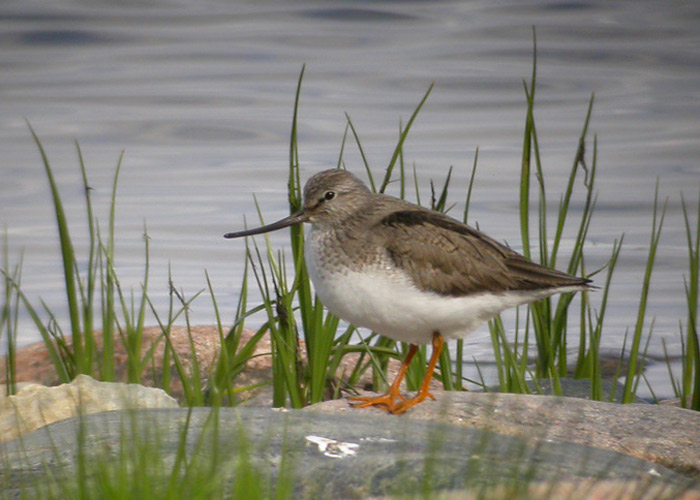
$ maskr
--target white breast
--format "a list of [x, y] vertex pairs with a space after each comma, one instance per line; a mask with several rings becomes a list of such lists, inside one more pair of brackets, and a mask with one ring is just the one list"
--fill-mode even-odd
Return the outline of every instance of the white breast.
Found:
[[559, 291], [550, 290], [497, 293], [484, 292], [462, 297], [453, 297], [419, 290], [404, 273], [390, 265], [366, 267], [359, 269], [350, 269], [336, 259], [329, 260], [327, 253], [323, 251], [323, 235], [313, 229], [307, 236], [305, 247], [305, 258], [310, 278], [321, 301], [334, 314], [357, 327], [365, 327], [395, 340], [418, 344], [429, 343], [434, 331], [438, 331], [446, 338], [462, 338], [505, 309], [543, 298]]

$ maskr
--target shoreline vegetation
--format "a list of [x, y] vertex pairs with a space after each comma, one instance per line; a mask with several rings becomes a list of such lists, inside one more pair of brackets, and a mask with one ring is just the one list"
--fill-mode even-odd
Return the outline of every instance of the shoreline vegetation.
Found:
[[[326, 311], [313, 293], [303, 259], [303, 229], [290, 227], [291, 256], [271, 247], [269, 240], [246, 239], [246, 258], [235, 318], [231, 326], [223, 324], [209, 276], [205, 271], [221, 347], [210, 379], [202, 380], [195, 356], [193, 370], [184, 370], [186, 355], [173, 349], [169, 333], [178, 319], [191, 329], [188, 307], [204, 290], [186, 298], [171, 284], [168, 311], [157, 310], [148, 297], [150, 264], [147, 231], [144, 227], [144, 269], [141, 290], [122, 290], [115, 261], [115, 218], [118, 182], [123, 155], [118, 159], [114, 174], [108, 223], [101, 226], [93, 210], [87, 171], [78, 142], [76, 146], [82, 176], [89, 235], [88, 255], [76, 255], [70, 233], [70, 228], [47, 155], [37, 134], [27, 123], [41, 156], [50, 188], [59, 234], [70, 325], [60, 325], [46, 305], [31, 302], [21, 289], [22, 260], [9, 264], [10, 242], [5, 234], [0, 270], [5, 290], [0, 322], [0, 339], [8, 346], [3, 377], [6, 395], [15, 393], [17, 319], [21, 309], [30, 316], [42, 338], [60, 382], [69, 382], [78, 374], [88, 374], [104, 381], [115, 381], [115, 340], [121, 339], [127, 354], [127, 382], [140, 383], [152, 361], [154, 346], [142, 352], [146, 313], [151, 312], [161, 333], [156, 343], [164, 343], [165, 369], [157, 385], [168, 391], [174, 375], [182, 381], [188, 406], [237, 404], [231, 382], [244, 371], [258, 342], [268, 334], [271, 342], [274, 406], [301, 407], [349, 393], [365, 373], [371, 373], [373, 389], [379, 393], [386, 388], [388, 360], [403, 358], [407, 347], [372, 333], [365, 337], [351, 326], [342, 327], [338, 319]], [[615, 266], [623, 248], [624, 235], [614, 242], [609, 261], [597, 270], [586, 268], [585, 244], [596, 203], [597, 137], [587, 138], [594, 97], [590, 98], [565, 191], [561, 193], [558, 212], [548, 212], [545, 168], [540, 155], [535, 118], [536, 50], [532, 75], [523, 85], [527, 103], [519, 188], [522, 253], [548, 267], [558, 267], [570, 274], [594, 278], [599, 290], [575, 298], [570, 293], [520, 308], [513, 326], [496, 317], [489, 325], [501, 392], [530, 393], [527, 381], [534, 381], [534, 392], [540, 392], [538, 380], [548, 379], [558, 394], [559, 379], [569, 377], [590, 379], [592, 400], [609, 400], [612, 395], [603, 393], [599, 348]], [[680, 194], [687, 239], [688, 268], [684, 283], [688, 316], [678, 319], [682, 350], [681, 373], [674, 373], [666, 356], [673, 390], [683, 406], [700, 411], [700, 361], [697, 326], [700, 243], [700, 197], [696, 211]], [[622, 347], [617, 378], [624, 378], [623, 403], [631, 402], [644, 379], [644, 359], [655, 324], [646, 317], [647, 300], [668, 202], [659, 198], [658, 180], [651, 209], [650, 239], [636, 319]], [[337, 166], [344, 169], [343, 152], [352, 138], [359, 150], [371, 189], [382, 193], [395, 178], [402, 198], [413, 188], [420, 204], [415, 164], [411, 173], [404, 157], [403, 144], [432, 90], [431, 84], [408, 120], [402, 125], [392, 157], [380, 180], [375, 179], [363, 153], [360, 137], [348, 114]], [[447, 390], [464, 390], [467, 382], [486, 388], [485, 380], [465, 380], [462, 368], [469, 359], [461, 340], [443, 353], [435, 376]], [[302, 67], [296, 91], [289, 148], [288, 199], [291, 213], [299, 209], [302, 197], [297, 138], [297, 118], [304, 71]], [[441, 187], [431, 182], [430, 208], [448, 213], [451, 167]], [[415, 390], [426, 369], [426, 348], [422, 346], [406, 377], [408, 390]], [[246, 317], [263, 312], [268, 317], [256, 335], [241, 342]], [[479, 159], [476, 149], [462, 219], [466, 222]], [[559, 253], [564, 228], [575, 229], [573, 249], [566, 256]], [[357, 360], [342, 381], [336, 376], [344, 358], [355, 353]], [[258, 286], [264, 301], [252, 306], [248, 304], [248, 286]], [[578, 343], [578, 351], [573, 360], [566, 347]], [[528, 353], [534, 343], [537, 355], [532, 360]], [[194, 353], [194, 337], [190, 336], [190, 355]], [[573, 201], [583, 208], [570, 210]], [[570, 335], [570, 327], [581, 335]], [[264, 217], [256, 203], [261, 222]]]
[[[22, 258], [10, 263], [10, 243], [5, 233], [0, 271], [4, 292], [0, 321], [0, 341], [8, 346], [1, 376], [6, 396], [18, 392], [17, 324], [20, 313], [29, 315], [42, 338], [45, 355], [58, 383], [68, 383], [82, 373], [104, 382], [146, 383], [172, 394], [177, 384], [181, 403], [188, 407], [238, 406], [244, 393], [264, 386], [270, 389], [271, 407], [301, 408], [356, 392], [358, 387], [382, 392], [391, 376], [386, 374], [405, 354], [406, 346], [372, 333], [366, 335], [339, 322], [314, 296], [302, 254], [304, 233], [300, 227], [290, 227], [291, 256], [271, 246], [269, 239], [246, 239], [246, 257], [235, 317], [231, 323], [221, 317], [209, 275], [204, 271], [216, 321], [211, 337], [216, 347], [206, 368], [198, 364], [197, 327], [190, 324], [189, 307], [203, 291], [186, 298], [171, 284], [168, 310], [158, 310], [149, 298], [149, 253], [147, 232], [144, 227], [144, 272], [140, 290], [122, 290], [115, 260], [115, 214], [122, 156], [116, 163], [107, 223], [102, 225], [93, 211], [86, 164], [76, 141], [90, 239], [86, 255], [77, 255], [49, 159], [35, 130], [27, 124], [37, 146], [49, 184], [58, 227], [70, 324], [62, 326], [45, 304], [32, 302], [22, 290]], [[534, 110], [537, 66], [536, 49], [531, 78], [523, 83], [526, 105], [519, 189], [522, 253], [538, 262], [580, 276], [595, 278], [596, 293], [566, 294], [520, 308], [513, 325], [497, 317], [488, 324], [498, 373], [498, 392], [521, 394], [562, 393], [565, 379], [587, 379], [590, 400], [613, 401], [616, 391], [603, 381], [624, 378], [619, 397], [622, 403], [631, 403], [644, 376], [644, 359], [654, 325], [645, 312], [668, 201], [660, 198], [658, 180], [650, 210], [650, 237], [636, 317], [612, 373], [606, 369], [599, 348], [605, 328], [606, 307], [617, 261], [624, 250], [624, 235], [615, 241], [607, 264], [595, 270], [586, 266], [585, 245], [596, 204], [597, 138], [588, 132], [594, 97], [590, 98], [564, 193], [550, 193], [546, 188], [546, 172], [540, 153]], [[673, 372], [667, 355], [669, 377], [682, 407], [700, 411], [700, 359], [697, 326], [700, 256], [700, 197], [695, 208], [680, 195], [687, 240], [688, 268], [683, 285], [688, 315], [678, 320], [682, 350], [681, 373]], [[365, 157], [357, 130], [348, 115], [337, 164], [344, 169], [343, 153], [352, 140], [359, 149], [371, 190], [383, 193], [393, 178], [403, 199], [413, 190], [420, 204], [417, 176], [404, 156], [403, 144], [433, 89], [431, 84], [408, 120], [402, 124], [390, 162], [376, 179]], [[166, 475], [163, 498], [180, 498], [177, 486], [184, 477], [190, 480], [187, 492], [201, 483], [221, 480], [216, 453], [211, 466], [187, 461], [184, 443], [176, 455], [176, 467]], [[485, 380], [465, 380], [462, 364], [471, 361], [460, 340], [444, 351], [434, 377], [448, 391], [465, 391], [467, 382], [488, 389]], [[126, 477], [141, 484], [147, 481], [147, 468], [123, 465], [142, 458], [126, 456], [122, 465], [95, 464], [98, 483], [116, 493], [101, 498], [128, 498], [131, 491]], [[242, 453], [236, 461], [237, 493], [248, 498], [293, 498], [288, 476], [275, 491], [263, 491], [251, 457], [245, 458], [246, 440], [241, 438]], [[288, 198], [291, 213], [301, 205], [300, 160], [297, 145], [297, 122], [304, 71], [302, 67], [296, 91], [289, 147]], [[449, 200], [451, 167], [442, 184], [431, 184], [430, 208], [447, 213], [453, 206]], [[426, 347], [421, 347], [406, 376], [406, 391], [416, 390], [426, 371]], [[91, 498], [94, 481], [82, 481], [79, 469], [77, 491], [71, 486], [37, 496], [56, 499], [68, 491], [77, 498]], [[246, 371], [266, 356], [273, 376], [264, 382], [246, 380]], [[476, 149], [462, 220], [466, 222], [479, 158]], [[260, 312], [267, 317], [261, 328], [253, 333], [245, 329], [245, 319]], [[565, 228], [574, 234], [573, 248], [565, 255], [560, 248]], [[263, 298], [261, 304], [249, 304], [249, 286], [257, 286]], [[552, 214], [546, 199], [559, 196], [559, 209]], [[209, 498], [210, 486], [191, 498]], [[579, 349], [573, 358], [566, 348], [574, 343]], [[145, 326], [148, 311], [157, 324]], [[425, 474], [435, 465], [426, 457]], [[226, 498], [226, 488], [222, 486], [216, 497]], [[89, 466], [78, 455], [78, 469]], [[534, 343], [537, 356], [528, 355]], [[261, 222], [264, 213], [255, 203]], [[160, 458], [148, 455], [155, 465]], [[162, 366], [155, 376], [154, 365]]]

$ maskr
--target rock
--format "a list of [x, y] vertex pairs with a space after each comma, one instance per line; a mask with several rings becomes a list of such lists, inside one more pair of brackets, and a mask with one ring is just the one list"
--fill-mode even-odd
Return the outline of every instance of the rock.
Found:
[[[182, 362], [187, 373], [191, 375], [194, 365], [192, 360], [196, 357], [200, 380], [207, 381], [218, 357], [220, 346], [220, 335], [217, 327], [210, 325], [199, 325], [188, 328], [172, 326], [169, 333], [172, 347]], [[272, 407], [272, 390], [270, 384], [272, 377], [271, 343], [268, 335], [264, 335], [258, 342], [245, 368], [233, 381], [234, 388], [241, 392], [239, 401], [248, 406]], [[16, 379], [17, 383], [30, 382], [50, 386], [60, 383], [43, 341], [16, 349]], [[162, 387], [165, 340], [160, 327], [147, 327], [142, 330], [141, 358], [152, 352], [153, 356], [139, 382], [150, 387]], [[116, 335], [114, 359], [117, 381], [126, 382], [128, 356], [120, 335]], [[590, 384], [589, 380], [559, 379], [565, 395], [586, 398], [590, 397]], [[606, 376], [613, 377], [620, 372], [620, 354], [609, 352], [600, 356], [601, 368]], [[172, 380], [166, 391], [182, 404], [186, 403], [183, 387], [176, 370], [171, 366]], [[352, 372], [359, 357], [359, 353], [348, 353], [341, 361], [336, 376], [342, 379]], [[358, 388], [373, 391], [371, 370], [367, 370], [356, 384]], [[388, 362], [387, 379], [392, 382], [400, 367], [400, 361], [392, 358]], [[603, 393], [606, 397], [614, 390], [619, 394], [619, 387], [615, 388], [617, 382], [611, 379], [603, 379]], [[241, 345], [245, 344], [258, 332], [244, 328], [241, 334]], [[102, 352], [102, 333], [98, 331], [93, 335], [98, 355]], [[0, 384], [5, 385], [5, 358], [0, 358]], [[552, 392], [547, 380], [542, 379], [538, 388], [545, 394]], [[443, 386], [434, 378], [431, 383], [431, 390], [439, 391]], [[538, 392], [533, 383], [527, 382], [532, 393]], [[305, 353], [304, 343], [300, 340], [300, 351], [303, 357]], [[489, 387], [489, 391], [499, 392], [500, 388]], [[401, 386], [405, 391], [405, 382]]]
[[54, 387], [50, 387], [34, 384], [26, 385], [20, 389], [16, 395], [0, 398], [0, 442], [7, 441], [57, 421], [83, 415], [111, 410], [125, 409], [178, 407], [177, 402], [160, 389], [147, 388], [136, 384], [110, 383], [99, 382], [86, 375], [79, 375], [73, 382]]
[[[31, 382], [17, 382], [14, 388], [16, 392], [18, 392], [24, 388], [29, 386], [36, 385], [38, 384]], [[7, 393], [7, 388], [1, 385], [0, 386], [0, 401], [5, 398], [9, 397]]]
[[[169, 333], [172, 348], [180, 359], [188, 376], [192, 373], [196, 357], [200, 380], [207, 382], [217, 360], [220, 347], [220, 336], [217, 326], [199, 325], [188, 328], [172, 326]], [[234, 389], [239, 390], [240, 401], [249, 406], [272, 407], [272, 392], [270, 384], [272, 377], [271, 345], [269, 335], [264, 335], [257, 343], [245, 368], [233, 381]], [[44, 343], [40, 342], [15, 350], [16, 372], [15, 376], [17, 383], [30, 382], [50, 386], [59, 384], [59, 380]], [[154, 387], [162, 387], [165, 340], [160, 327], [145, 327], [142, 332], [140, 360], [152, 352], [152, 357], [140, 380], [143, 385]], [[126, 382], [128, 356], [120, 335], [115, 335], [114, 361], [117, 380]], [[166, 391], [182, 404], [186, 402], [182, 383], [175, 368], [171, 366], [171, 382]], [[351, 373], [359, 357], [359, 353], [350, 353], [343, 358], [338, 369], [338, 377]], [[401, 363], [395, 359], [390, 359], [386, 378], [393, 380]], [[358, 383], [358, 387], [371, 388], [371, 370], [367, 370]], [[244, 328], [239, 344], [244, 345], [258, 332]], [[102, 333], [98, 331], [93, 334], [98, 356], [102, 353]], [[5, 358], [0, 358], [0, 386], [5, 384]], [[442, 386], [434, 381], [431, 387], [437, 390]], [[304, 355], [303, 341], [300, 341], [300, 352]]]
[[[427, 400], [408, 411], [404, 416], [408, 419], [438, 421], [466, 427], [487, 430], [505, 435], [529, 439], [575, 443], [622, 453], [658, 464], [693, 477], [700, 478], [700, 413], [675, 407], [645, 404], [633, 404], [623, 405], [564, 397], [468, 392], [434, 392], [436, 401]], [[340, 415], [361, 411], [368, 413], [385, 413], [380, 408], [355, 409], [345, 400], [333, 400], [306, 407], [305, 411], [328, 412]]]
[[[576, 494], [597, 489], [600, 484], [614, 483], [617, 488], [633, 488], [635, 499], [698, 499], [698, 483], [661, 466], [621, 454], [571, 443], [552, 442], [535, 434], [523, 438], [497, 434], [486, 430], [387, 415], [371, 411], [331, 414], [320, 411], [279, 410], [256, 408], [181, 408], [93, 414], [58, 422], [0, 446], [3, 475], [0, 479], [8, 498], [30, 497], [37, 484], [50, 486], [54, 480], [84, 481], [99, 471], [102, 482], [114, 477], [106, 468], [112, 466], [121, 473], [135, 470], [122, 461], [132, 458], [140, 469], [128, 475], [126, 480], [172, 483], [173, 465], [180, 449], [186, 453], [187, 479], [210, 489], [212, 497], [230, 497], [235, 480], [253, 482], [257, 490], [275, 492], [281, 477], [287, 478], [290, 498], [346, 499], [406, 495], [425, 497], [425, 492], [445, 494], [439, 498], [465, 498], [464, 492], [479, 492], [505, 490], [507, 494], [499, 498], [523, 498], [530, 488], [540, 492], [582, 485], [588, 488]], [[205, 479], [196, 475], [209, 470]], [[186, 481], [179, 483], [181, 489], [188, 486]]]
[[[189, 329], [194, 343], [190, 344], [190, 337], [186, 328], [177, 326], [172, 326], [170, 332], [171, 345], [181, 360], [187, 373], [192, 373], [193, 363], [193, 356], [196, 356], [202, 379], [206, 379], [210, 369], [214, 364], [218, 355], [220, 346], [218, 329], [214, 326], [193, 326]], [[61, 382], [50, 358], [44, 342], [39, 342], [17, 349], [15, 353], [16, 382], [30, 382], [53, 387]], [[162, 378], [165, 347], [166, 343], [161, 328], [156, 326], [143, 328], [140, 359], [152, 352], [152, 358], [144, 372], [140, 383], [149, 386], [158, 386]], [[121, 335], [117, 333], [114, 337], [114, 361], [117, 381], [127, 382], [127, 372], [128, 354]], [[180, 401], [184, 401], [184, 392], [176, 371], [172, 368], [172, 380], [167, 392]], [[103, 338], [101, 331], [96, 331], [93, 336], [98, 357], [102, 355]], [[0, 384], [5, 384], [5, 358], [0, 358]], [[243, 343], [256, 332], [244, 330]], [[248, 375], [255, 382], [256, 369], [252, 366]], [[73, 347], [70, 338], [67, 343], [68, 347]], [[96, 366], [94, 376], [97, 376]]]
[[[186, 327], [172, 326], [169, 333], [172, 348], [181, 361], [188, 376], [192, 375], [196, 360], [200, 379], [206, 383], [218, 358], [220, 347], [220, 335], [217, 327], [208, 325]], [[247, 387], [257, 387], [253, 390], [243, 390], [240, 394], [240, 401], [252, 399], [251, 404], [271, 406], [272, 399], [266, 385], [271, 379], [271, 348], [269, 338], [266, 334], [259, 340], [244, 371], [235, 377], [234, 388], [240, 390]], [[60, 381], [43, 341], [16, 349], [15, 356], [16, 373], [15, 378], [18, 384], [29, 382], [49, 386], [59, 385]], [[156, 326], [143, 328], [139, 359], [152, 355], [147, 367], [141, 376], [140, 383], [152, 387], [162, 387], [164, 355], [166, 343], [161, 328]], [[127, 383], [128, 354], [121, 335], [115, 334], [114, 357], [116, 380]], [[171, 380], [167, 392], [181, 403], [185, 404], [185, 396], [183, 386], [171, 358], [170, 364]], [[101, 331], [96, 331], [93, 336], [98, 357], [102, 355], [103, 338]], [[244, 345], [258, 332], [244, 328], [241, 335], [240, 345]], [[0, 385], [5, 385], [5, 366], [6, 358], [0, 356]], [[73, 343], [69, 340], [67, 344], [70, 349]], [[96, 365], [93, 376], [97, 377]]]
[[[682, 500], [700, 500], [700, 493], [696, 490], [679, 491], [662, 484], [649, 485], [643, 481], [623, 481], [584, 479], [571, 481], [534, 482], [516, 490], [508, 486], [503, 486], [466, 490], [442, 492], [430, 496], [431, 500], [473, 500], [496, 499], [530, 499], [603, 500], [661, 500], [665, 499]], [[366, 500], [395, 500], [395, 497], [373, 497]]]

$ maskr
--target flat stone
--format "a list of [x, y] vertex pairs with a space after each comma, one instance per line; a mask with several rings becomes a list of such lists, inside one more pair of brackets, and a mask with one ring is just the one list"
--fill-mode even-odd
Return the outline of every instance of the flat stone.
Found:
[[[253, 408], [179, 408], [112, 412], [88, 415], [56, 423], [0, 446], [4, 486], [8, 498], [19, 498], [23, 490], [29, 499], [32, 485], [47, 484], [48, 476], [73, 478], [80, 473], [90, 476], [92, 463], [103, 468], [124, 456], [140, 457], [139, 448], [147, 449], [160, 466], [153, 469], [168, 475], [183, 444], [189, 466], [200, 463], [209, 465], [215, 453], [220, 468], [216, 477], [231, 488], [243, 462], [263, 486], [274, 488], [281, 474], [291, 479], [292, 498], [348, 499], [402, 495], [422, 495], [424, 491], [441, 492], [486, 491], [490, 488], [506, 488], [510, 491], [525, 491], [535, 485], [609, 481], [636, 485], [638, 494], [633, 498], [677, 499], [684, 495], [689, 499], [698, 499], [697, 482], [661, 466], [614, 452], [571, 443], [551, 442], [548, 438], [534, 434], [527, 437], [508, 436], [470, 427], [425, 421], [367, 411], [333, 414], [322, 411], [280, 410]], [[82, 455], [87, 469], [78, 469], [75, 458]], [[644, 491], [654, 492], [654, 496], [645, 496]]]
[[[527, 439], [575, 443], [625, 454], [664, 466], [686, 475], [700, 478], [700, 413], [676, 407], [646, 404], [618, 404], [563, 397], [493, 393], [461, 392], [434, 392], [436, 401], [427, 400], [408, 411], [402, 418], [442, 422]], [[355, 409], [345, 400], [333, 400], [310, 406], [305, 411], [329, 412], [340, 415], [361, 412], [376, 414], [386, 413], [379, 408]]]
[[178, 407], [177, 401], [160, 389], [149, 388], [133, 384], [99, 382], [86, 375], [79, 375], [70, 383], [52, 387], [35, 384], [24, 385], [14, 396], [0, 398], [0, 442], [7, 441], [57, 421], [88, 414], [123, 409]]
[[[649, 485], [639, 481], [625, 481], [585, 479], [571, 481], [533, 482], [521, 488], [515, 488], [508, 486], [500, 486], [454, 491], [444, 491], [430, 495], [430, 500], [454, 500], [517, 499], [530, 500], [534, 499], [597, 500], [662, 500], [666, 499], [681, 500], [700, 500], [700, 492], [691, 490], [683, 491], [669, 488], [662, 484]], [[397, 497], [371, 497], [366, 500], [383, 500], [393, 499]], [[422, 498], [416, 495], [407, 498]]]

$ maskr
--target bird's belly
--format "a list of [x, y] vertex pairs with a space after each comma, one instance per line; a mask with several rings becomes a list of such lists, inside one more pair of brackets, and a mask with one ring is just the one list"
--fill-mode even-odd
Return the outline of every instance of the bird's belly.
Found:
[[405, 277], [393, 276], [373, 270], [351, 271], [346, 268], [339, 272], [330, 272], [308, 265], [309, 271], [316, 292], [323, 303], [332, 313], [355, 326], [368, 328], [395, 340], [417, 344], [430, 343], [433, 332], [437, 331], [446, 338], [462, 338], [503, 310], [525, 301], [520, 297], [499, 296], [494, 294], [480, 294], [467, 297], [451, 297], [420, 291]]
[[316, 292], [326, 308], [339, 317], [357, 327], [365, 327], [395, 340], [417, 344], [423, 344], [431, 341], [433, 332], [437, 331], [445, 338], [462, 338], [505, 309], [537, 300], [554, 292], [546, 291], [534, 295], [530, 292], [517, 291], [501, 293], [484, 292], [460, 297], [444, 295], [418, 289], [403, 271], [390, 266], [366, 265], [353, 269], [338, 260], [331, 261], [309, 238], [306, 243], [305, 256], [308, 271]]

